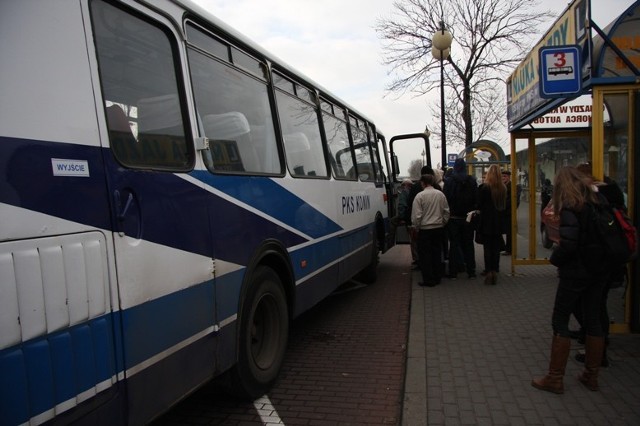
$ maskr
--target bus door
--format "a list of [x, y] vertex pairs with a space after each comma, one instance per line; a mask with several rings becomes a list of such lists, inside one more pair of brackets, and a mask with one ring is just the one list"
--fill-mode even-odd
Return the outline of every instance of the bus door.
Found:
[[388, 217], [390, 218], [394, 216], [396, 211], [394, 203], [390, 202], [393, 198], [392, 183], [392, 179], [389, 173], [391, 169], [389, 158], [389, 154], [385, 137], [381, 133], [376, 133], [376, 143], [377, 147], [375, 150], [379, 158], [378, 161], [381, 168], [381, 179], [384, 185], [387, 195]]
[[[419, 179], [420, 175], [420, 169], [426, 165], [431, 166], [431, 157], [429, 139], [428, 134], [422, 133], [416, 133], [414, 134], [405, 134], [392, 137], [389, 144], [392, 164], [392, 181], [398, 184], [405, 178]], [[398, 145], [399, 140], [403, 142]]]
[[[420, 177], [420, 172], [422, 167], [426, 165], [431, 166], [431, 155], [430, 150], [429, 135], [425, 133], [417, 133], [413, 134], [405, 134], [392, 137], [389, 143], [392, 173], [390, 179], [390, 183], [392, 187], [392, 196], [389, 203], [393, 205], [394, 216], [397, 210], [398, 196], [400, 186], [403, 179], [409, 178], [416, 182]], [[396, 231], [396, 243], [409, 243], [409, 237], [404, 226], [399, 226]]]
[[97, 110], [104, 112], [106, 127], [103, 137], [104, 155], [112, 207], [112, 222], [119, 296], [124, 372], [127, 383], [128, 410], [131, 424], [143, 424], [155, 413], [162, 411], [167, 401], [174, 401], [213, 375], [215, 367], [214, 345], [215, 311], [210, 211], [207, 194], [185, 174], [194, 167], [195, 155], [190, 134], [185, 92], [182, 83], [178, 38], [164, 18], [114, 6], [101, 0], [89, 3], [94, 39], [88, 45], [95, 44], [101, 91], [96, 93], [96, 99], [103, 99]]

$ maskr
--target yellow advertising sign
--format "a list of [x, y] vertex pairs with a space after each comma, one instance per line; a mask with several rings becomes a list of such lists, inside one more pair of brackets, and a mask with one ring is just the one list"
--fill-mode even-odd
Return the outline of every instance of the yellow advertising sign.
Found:
[[[512, 74], [507, 82], [508, 119], [510, 124], [518, 120], [547, 101], [539, 96], [539, 49], [543, 47], [577, 45], [582, 49], [589, 37], [586, 23], [588, 22], [588, 12], [590, 5], [589, 0], [574, 0]], [[583, 55], [583, 64], [589, 64], [588, 55]]]

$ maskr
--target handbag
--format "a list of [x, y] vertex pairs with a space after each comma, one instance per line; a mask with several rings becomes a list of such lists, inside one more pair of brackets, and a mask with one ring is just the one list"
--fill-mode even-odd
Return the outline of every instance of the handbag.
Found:
[[473, 210], [467, 213], [466, 222], [470, 224], [471, 228], [475, 230], [479, 229], [481, 214], [479, 210]]

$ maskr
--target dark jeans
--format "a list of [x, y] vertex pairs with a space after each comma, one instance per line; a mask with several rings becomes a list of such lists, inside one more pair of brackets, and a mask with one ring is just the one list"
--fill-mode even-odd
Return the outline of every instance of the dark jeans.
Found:
[[487, 234], [483, 234], [484, 258], [485, 267], [485, 271], [493, 271], [498, 272], [499, 270], [500, 252], [503, 246], [504, 242], [502, 235], [498, 234], [492, 235]]
[[428, 285], [432, 285], [439, 284], [443, 275], [442, 264], [442, 243], [444, 235], [444, 228], [435, 228], [437, 229], [421, 230], [418, 233], [418, 264], [422, 273], [423, 280], [423, 284]]
[[570, 337], [569, 330], [569, 325], [570, 317], [575, 308], [577, 303], [580, 303], [580, 310], [582, 314], [582, 324], [587, 335], [594, 336], [605, 336], [602, 324], [602, 301], [606, 284], [604, 280], [570, 280], [561, 278], [557, 289], [552, 317], [552, 326], [554, 334], [566, 337]]
[[[608, 312], [608, 304], [609, 284], [607, 281], [607, 284], [603, 286], [602, 296], [600, 302], [600, 320], [603, 334], [606, 338], [609, 336], [610, 322], [610, 318]], [[580, 330], [583, 335], [585, 331], [584, 322], [584, 316], [583, 312], [582, 301], [578, 300], [574, 306], [573, 314], [580, 326]]]
[[476, 264], [475, 266], [474, 233], [473, 227], [465, 219], [451, 218], [447, 225], [447, 232], [449, 240], [449, 274], [454, 275], [461, 271], [461, 266], [466, 265], [466, 272], [471, 275], [475, 274]]

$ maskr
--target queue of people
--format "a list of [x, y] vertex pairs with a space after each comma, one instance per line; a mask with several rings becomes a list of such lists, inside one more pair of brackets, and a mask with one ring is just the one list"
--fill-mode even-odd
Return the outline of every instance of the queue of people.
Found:
[[[571, 345], [571, 338], [578, 334], [585, 342], [585, 351], [575, 356], [586, 366], [577, 379], [591, 391], [598, 390], [599, 367], [607, 366], [606, 348], [608, 344], [609, 318], [607, 311], [607, 298], [609, 290], [625, 271], [611, 270], [597, 274], [588, 271], [581, 259], [580, 247], [593, 238], [587, 227], [590, 205], [605, 203], [626, 211], [624, 196], [615, 182], [607, 178], [601, 183], [593, 177], [589, 163], [577, 167], [565, 166], [558, 171], [547, 195], [551, 198], [560, 222], [560, 241], [554, 248], [549, 261], [557, 267], [559, 280], [551, 318], [552, 334], [548, 374], [532, 380], [531, 385], [538, 389], [558, 394], [564, 393], [564, 375]], [[466, 271], [469, 278], [475, 278], [474, 233], [476, 243], [483, 244], [485, 285], [497, 285], [501, 251], [510, 251], [511, 210], [509, 173], [503, 173], [498, 165], [490, 165], [479, 187], [474, 178], [468, 175], [464, 159], [458, 159], [446, 175], [441, 189], [435, 172], [429, 167], [423, 167], [419, 181], [411, 186], [403, 181], [407, 209], [404, 213], [413, 231], [410, 234], [416, 245], [416, 261], [422, 274], [422, 286], [434, 286], [440, 283], [443, 275], [454, 280], [458, 273]], [[582, 328], [579, 333], [569, 330], [570, 318], [573, 314]], [[448, 271], [445, 275], [445, 260], [448, 260]]]
[[[405, 214], [405, 222], [410, 224], [409, 234], [414, 264], [421, 271], [423, 278], [421, 285], [434, 286], [440, 283], [442, 278], [456, 279], [459, 272], [466, 272], [469, 279], [476, 279], [476, 269], [474, 239], [484, 245], [484, 268], [485, 284], [497, 284], [500, 251], [504, 248], [503, 236], [509, 227], [507, 205], [508, 194], [506, 187], [502, 181], [500, 169], [496, 164], [489, 168], [484, 182], [479, 188], [474, 178], [468, 174], [465, 160], [459, 157], [441, 182], [437, 172], [427, 165], [422, 168], [420, 180], [413, 184], [407, 195], [410, 207]], [[470, 221], [468, 216], [475, 213], [478, 220]], [[399, 196], [404, 197], [405, 182]]]

